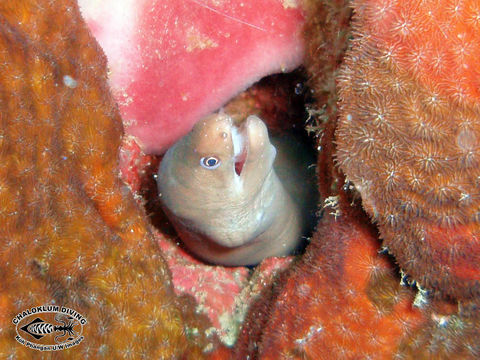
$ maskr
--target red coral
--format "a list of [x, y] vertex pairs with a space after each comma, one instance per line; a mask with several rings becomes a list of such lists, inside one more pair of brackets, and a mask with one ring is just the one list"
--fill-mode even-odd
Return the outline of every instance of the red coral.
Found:
[[359, 213], [343, 204], [345, 211], [340, 217], [327, 216], [322, 222], [310, 245], [301, 260], [277, 278], [273, 286], [264, 290], [262, 295], [251, 307], [238, 342], [232, 353], [234, 359], [368, 359], [476, 359], [480, 356], [478, 300], [460, 305], [432, 299], [420, 291], [415, 295], [410, 287], [403, 285], [391, 258], [380, 252], [377, 236]]
[[245, 323], [243, 333], [235, 350], [240, 358], [246, 357], [268, 359], [347, 359], [362, 358], [391, 359], [406, 335], [425, 321], [421, 311], [412, 307], [413, 296], [408, 289], [401, 286], [386, 256], [378, 253], [378, 241], [369, 229], [350, 216], [342, 216], [336, 220], [332, 217], [322, 225], [302, 259], [278, 280], [279, 284], [268, 293], [255, 305]]
[[480, 23], [475, 20], [480, 6], [479, 1], [421, 1], [356, 1], [355, 37], [340, 75], [341, 116], [336, 134], [338, 145], [337, 158], [341, 168], [362, 196], [363, 206], [378, 224], [383, 241], [404, 270], [426, 288], [433, 289], [438, 296], [448, 296], [460, 299], [471, 299], [480, 296], [480, 220], [479, 163], [480, 157], [479, 88]]

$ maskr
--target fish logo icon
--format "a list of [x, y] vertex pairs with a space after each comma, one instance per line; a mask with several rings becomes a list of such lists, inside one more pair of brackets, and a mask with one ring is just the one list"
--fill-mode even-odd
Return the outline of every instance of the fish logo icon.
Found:
[[75, 310], [64, 307], [52, 305], [46, 305], [28, 309], [18, 314], [12, 321], [16, 326], [17, 333], [16, 340], [23, 345], [37, 350], [46, 351], [50, 351], [63, 350], [78, 345], [84, 338], [82, 334], [84, 326], [87, 322], [85, 318]]
[[[42, 319], [38, 317], [22, 327], [20, 329], [36, 339], [40, 339], [46, 335], [55, 332], [64, 332], [58, 335], [54, 339], [56, 343], [60, 343], [68, 341], [73, 340], [77, 333], [73, 330], [74, 326], [79, 325], [79, 322], [70, 316], [59, 314], [55, 314], [55, 320], [63, 325], [54, 325], [46, 322]], [[59, 340], [67, 335], [70, 335], [65, 341]]]

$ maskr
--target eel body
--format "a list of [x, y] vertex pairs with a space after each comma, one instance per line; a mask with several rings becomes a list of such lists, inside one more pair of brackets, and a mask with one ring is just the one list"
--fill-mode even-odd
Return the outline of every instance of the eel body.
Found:
[[232, 119], [227, 114], [213, 114], [196, 124], [190, 133], [185, 136], [169, 149], [162, 160], [157, 177], [160, 200], [166, 213], [186, 247], [198, 257], [210, 263], [232, 266], [258, 264], [264, 257], [288, 255], [300, 244], [305, 222], [302, 207], [285, 188], [274, 169], [274, 163], [277, 151], [270, 141], [266, 125], [256, 116], [249, 116], [239, 128], [235, 126]]

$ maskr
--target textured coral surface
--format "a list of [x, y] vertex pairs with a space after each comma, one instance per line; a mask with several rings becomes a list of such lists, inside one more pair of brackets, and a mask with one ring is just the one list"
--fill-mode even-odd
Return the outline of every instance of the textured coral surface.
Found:
[[479, 74], [480, 36], [479, 1], [427, 1], [355, 1], [355, 37], [340, 76], [341, 117], [336, 135], [338, 144], [338, 161], [342, 169], [361, 195], [364, 207], [378, 224], [384, 243], [395, 257], [401, 267], [424, 287], [433, 291], [439, 296], [447, 296], [459, 299], [470, 299], [480, 296], [480, 198], [479, 185], [480, 135]]
[[412, 333], [403, 341], [397, 354], [397, 358], [404, 359], [436, 359], [449, 360], [478, 359], [480, 356], [480, 345], [478, 341], [480, 330], [480, 320], [478, 312], [478, 302], [470, 304], [455, 307], [450, 304], [439, 302], [428, 305], [423, 310], [428, 320], [423, 326]]
[[386, 256], [378, 253], [378, 243], [374, 233], [365, 225], [360, 224], [354, 217], [344, 216], [337, 219], [330, 215], [315, 236], [301, 261], [281, 277], [277, 286], [264, 294], [263, 300], [256, 303], [246, 320], [243, 333], [235, 350], [239, 359], [248, 355], [253, 358], [270, 359], [362, 359], [366, 358], [391, 359], [406, 335], [417, 328], [424, 320], [422, 312], [412, 307], [413, 294], [408, 289], [401, 286]]
[[[147, 358], [178, 359], [183, 357], [202, 358], [201, 350], [211, 342], [205, 338], [204, 327], [209, 323], [195, 314], [193, 305], [185, 298], [177, 299], [172, 290], [169, 271], [150, 232], [146, 218], [117, 174], [117, 161], [122, 132], [121, 120], [106, 83], [106, 62], [102, 52], [87, 30], [73, 1], [31, 1], [4, 2], [0, 3], [0, 85], [1, 89], [0, 184], [0, 272], [2, 279], [0, 286], [0, 357], [24, 359], [39, 358]], [[75, 309], [87, 318], [84, 344], [58, 353], [42, 353], [25, 347], [15, 341], [15, 328], [11, 321], [16, 314], [30, 307], [54, 302]], [[198, 331], [187, 331], [190, 326]]]

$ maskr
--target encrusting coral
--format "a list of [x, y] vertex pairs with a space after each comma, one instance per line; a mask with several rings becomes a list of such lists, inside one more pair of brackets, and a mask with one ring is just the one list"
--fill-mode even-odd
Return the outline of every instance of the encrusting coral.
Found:
[[263, 299], [255, 304], [245, 322], [243, 332], [235, 349], [238, 358], [267, 359], [348, 359], [362, 358], [392, 359], [405, 337], [425, 321], [422, 312], [412, 307], [413, 295], [409, 289], [401, 286], [387, 257], [378, 253], [378, 242], [373, 231], [353, 216], [345, 215], [336, 219], [329, 214], [324, 220], [320, 230], [315, 235], [306, 253], [297, 264], [279, 278], [276, 287], [264, 293]]
[[480, 168], [480, 104], [480, 66], [478, 60], [480, 53], [480, 40], [479, 1], [355, 1], [354, 41], [339, 76], [341, 114], [336, 134], [338, 163], [360, 194], [364, 207], [378, 225], [382, 239], [403, 270], [414, 278], [418, 284], [439, 296], [462, 300], [470, 300], [480, 296], [480, 194], [479, 190]]
[[[160, 358], [164, 359], [203, 358], [202, 350], [213, 342], [201, 335], [208, 322], [195, 315], [193, 304], [175, 296], [172, 290], [169, 270], [150, 231], [146, 216], [119, 177], [117, 167], [122, 131], [121, 120], [106, 83], [106, 61], [101, 50], [86, 28], [74, 1], [50, 1], [21, 0], [0, 3], [0, 85], [1, 89], [0, 184], [0, 305], [0, 357], [21, 359], [42, 358], [94, 359], [107, 358]], [[85, 341], [80, 346], [59, 352], [43, 353], [28, 348], [15, 341], [15, 326], [10, 322], [16, 314], [31, 307], [51, 303], [71, 307], [86, 317], [88, 322], [84, 330]], [[186, 331], [190, 326], [199, 330], [200, 335]]]
[[401, 359], [440, 359], [444, 360], [465, 359], [478, 359], [480, 355], [480, 346], [478, 339], [480, 332], [480, 319], [478, 313], [478, 304], [472, 304], [465, 306], [460, 306], [456, 307], [442, 301], [430, 304], [423, 309], [425, 316], [428, 320], [422, 327], [409, 334], [407, 338], [403, 341], [398, 350], [397, 357]]

